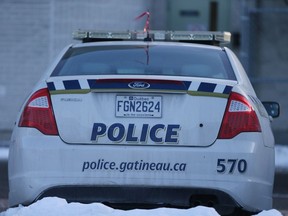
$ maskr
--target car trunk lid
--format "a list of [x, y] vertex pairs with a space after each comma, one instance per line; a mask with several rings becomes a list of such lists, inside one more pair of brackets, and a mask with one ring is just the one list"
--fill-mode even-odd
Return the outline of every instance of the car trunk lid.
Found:
[[68, 144], [93, 144], [154, 145], [209, 146], [216, 140], [221, 124], [229, 94], [236, 82], [224, 80], [181, 77], [159, 76], [136, 76], [132, 77], [106, 76], [75, 76], [71, 77], [52, 77], [47, 80], [47, 84], [49, 91], [60, 137]]

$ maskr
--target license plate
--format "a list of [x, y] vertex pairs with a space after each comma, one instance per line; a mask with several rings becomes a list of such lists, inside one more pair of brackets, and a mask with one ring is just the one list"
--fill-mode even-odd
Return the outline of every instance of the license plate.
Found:
[[162, 116], [162, 97], [160, 96], [122, 96], [118, 95], [117, 97], [116, 95], [116, 117], [129, 117], [148, 118], [161, 118]]

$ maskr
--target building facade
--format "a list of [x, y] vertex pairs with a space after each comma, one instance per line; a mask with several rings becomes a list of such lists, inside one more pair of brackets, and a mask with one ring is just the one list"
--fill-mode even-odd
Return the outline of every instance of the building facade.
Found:
[[279, 101], [281, 106], [281, 117], [273, 121], [272, 126], [275, 133], [277, 143], [285, 143], [288, 138], [288, 50], [288, 30], [287, 26], [288, 16], [288, 4], [286, 0], [179, 0], [79, 0], [1, 0], [0, 6], [0, 131], [11, 131], [21, 105], [34, 85], [60, 51], [69, 44], [77, 42], [72, 40], [72, 32], [78, 29], [129, 30], [143, 29], [146, 19], [134, 20], [137, 16], [145, 11], [149, 10], [151, 14], [150, 26], [152, 29], [167, 30], [224, 30], [233, 32], [233, 42], [230, 48], [238, 54], [250, 77], [260, 99], [264, 101]]

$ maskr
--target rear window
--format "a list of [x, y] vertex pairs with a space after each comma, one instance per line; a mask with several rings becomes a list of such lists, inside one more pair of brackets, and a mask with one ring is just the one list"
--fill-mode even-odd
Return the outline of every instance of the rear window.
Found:
[[67, 53], [63, 57], [53, 72], [52, 76], [94, 75], [157, 75], [178, 76], [201, 77], [235, 80], [235, 76], [228, 60], [226, 54], [223, 50], [200, 48], [201, 47], [166, 45], [145, 45], [141, 46], [131, 45], [108, 45], [104, 46], [97, 46], [74, 48], [69, 49]]

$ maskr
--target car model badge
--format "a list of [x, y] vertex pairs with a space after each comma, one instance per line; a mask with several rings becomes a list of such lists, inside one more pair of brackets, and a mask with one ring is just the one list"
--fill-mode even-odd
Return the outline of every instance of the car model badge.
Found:
[[130, 83], [129, 82], [128, 86], [133, 89], [146, 89], [150, 87], [150, 84], [146, 82], [140, 81], [135, 81]]

